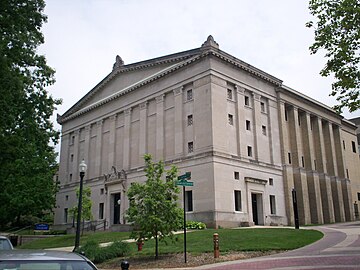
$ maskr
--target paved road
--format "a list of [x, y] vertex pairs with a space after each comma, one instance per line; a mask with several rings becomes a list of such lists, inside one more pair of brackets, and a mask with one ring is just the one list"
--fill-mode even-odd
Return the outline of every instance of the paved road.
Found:
[[311, 245], [295, 250], [270, 256], [257, 258], [246, 260], [228, 262], [192, 268], [194, 269], [209, 269], [213, 270], [224, 269], [228, 270], [247, 269], [275, 269], [279, 270], [300, 269], [360, 269], [360, 222], [347, 223], [327, 225], [312, 227], [308, 227], [322, 231], [325, 235], [322, 239]]

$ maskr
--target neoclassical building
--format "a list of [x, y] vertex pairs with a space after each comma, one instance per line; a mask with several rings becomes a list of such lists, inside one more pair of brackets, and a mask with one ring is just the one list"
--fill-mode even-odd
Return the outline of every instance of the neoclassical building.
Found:
[[284, 85], [281, 80], [220, 50], [218, 45], [210, 35], [201, 47], [186, 51], [126, 65], [118, 55], [110, 73], [63, 115], [57, 117], [62, 127], [59, 179], [61, 188], [57, 195], [57, 206], [55, 210], [55, 224], [71, 224], [68, 210], [77, 204], [75, 190], [79, 185], [79, 163], [83, 158], [88, 166], [83, 185], [92, 189], [93, 215], [95, 220], [106, 220], [109, 228], [126, 223], [125, 213], [128, 206], [126, 191], [132, 182], [145, 182], [143, 154], [150, 153], [156, 161], [164, 159], [166, 166], [176, 165], [180, 173], [191, 172], [194, 187], [186, 187], [185, 205], [188, 219], [202, 221], [211, 227], [227, 227], [259, 225], [285, 225], [294, 223], [292, 189], [296, 190], [300, 224], [340, 222], [354, 220], [354, 204], [360, 191], [360, 164], [358, 150], [352, 146], [356, 140], [356, 126], [337, 114], [330, 108]]

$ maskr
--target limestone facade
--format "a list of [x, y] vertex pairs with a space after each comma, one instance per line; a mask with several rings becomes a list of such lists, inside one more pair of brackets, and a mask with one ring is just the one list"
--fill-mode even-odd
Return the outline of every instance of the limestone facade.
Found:
[[119, 56], [111, 73], [63, 115], [57, 118], [62, 127], [59, 179], [61, 187], [57, 195], [57, 206], [55, 210], [55, 224], [72, 224], [69, 211], [76, 203], [75, 189], [79, 184], [78, 165], [83, 158], [88, 166], [84, 184], [92, 189], [93, 215], [95, 220], [106, 220], [109, 226], [126, 223], [125, 213], [128, 206], [126, 191], [131, 182], [145, 181], [143, 155], [148, 152], [156, 161], [164, 159], [166, 166], [175, 165], [179, 168], [179, 173], [191, 172], [194, 187], [186, 187], [186, 207], [188, 219], [202, 221], [211, 227], [233, 227], [243, 225], [286, 225], [294, 222], [291, 192], [295, 188], [297, 194], [300, 224], [321, 223], [353, 220], [355, 196], [360, 190], [359, 154], [351, 150], [351, 143], [356, 140], [356, 126], [334, 113], [330, 108], [283, 85], [282, 81], [220, 50], [218, 45], [211, 36], [200, 48], [126, 65]]

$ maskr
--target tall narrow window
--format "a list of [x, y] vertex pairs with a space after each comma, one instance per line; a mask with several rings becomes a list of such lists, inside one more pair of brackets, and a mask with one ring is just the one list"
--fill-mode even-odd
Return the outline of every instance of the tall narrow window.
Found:
[[99, 219], [104, 219], [104, 203], [99, 203]]
[[193, 115], [191, 114], [192, 115], [188, 115], [187, 118], [187, 125], [189, 126], [193, 125]]
[[244, 101], [246, 106], [250, 106], [250, 98], [247, 96], [246, 95]]
[[246, 130], [249, 130], [250, 132], [251, 128], [251, 122], [248, 120], [246, 120]]
[[355, 154], [356, 152], [356, 145], [354, 141], [352, 141], [352, 150]]
[[274, 215], [275, 213], [276, 215], [276, 206], [275, 195], [270, 195], [270, 213]]
[[64, 208], [64, 223], [67, 223], [68, 221], [68, 208]]
[[188, 90], [187, 91], [187, 101], [189, 101], [193, 99], [193, 93], [192, 89]]
[[233, 121], [234, 123], [233, 119], [233, 115], [232, 114], [228, 114], [228, 123], [231, 125], [233, 125]]
[[273, 186], [273, 178], [269, 178], [269, 185]]
[[188, 153], [192, 153], [194, 149], [193, 148], [193, 142], [188, 142]]
[[234, 195], [235, 207], [235, 211], [242, 211], [241, 198], [241, 191], [239, 190], [234, 190]]
[[74, 144], [75, 138], [75, 136], [72, 136], [71, 139], [71, 144]]
[[251, 146], [247, 146], [247, 151], [248, 157], [252, 157], [252, 147]]
[[316, 171], [317, 167], [316, 160], [314, 160], [314, 168]]
[[74, 155], [72, 153], [70, 156], [70, 160], [72, 163], [74, 159]]
[[346, 169], [346, 175], [349, 180], [349, 171], [350, 170]]
[[261, 112], [265, 113], [266, 111], [265, 107], [265, 103], [264, 102], [260, 102], [261, 108]]
[[285, 106], [285, 112], [284, 110], [285, 116], [285, 121], [288, 121], [288, 112]]
[[193, 196], [192, 191], [185, 191], [185, 209], [188, 213], [189, 212], [193, 211]]
[[72, 174], [70, 174], [69, 177], [69, 181], [72, 181]]
[[292, 162], [291, 158], [291, 154], [289, 151], [288, 156], [288, 163], [291, 164]]
[[231, 100], [233, 99], [233, 91], [231, 89], [227, 89], [227, 98]]
[[359, 192], [357, 193], [358, 201], [360, 201], [360, 193]]
[[67, 194], [65, 197], [66, 202], [67, 200], [68, 202], [69, 197]]
[[343, 142], [343, 149], [345, 150], [346, 149], [345, 145], [345, 141], [343, 139], [342, 144]]
[[101, 188], [100, 191], [100, 195], [103, 195], [104, 193], [104, 188]]
[[304, 161], [304, 157], [302, 155], [301, 159], [302, 163], [302, 167], [305, 167]]
[[267, 134], [266, 126], [262, 125], [262, 134], [266, 136]]
[[234, 174], [234, 179], [239, 180], [240, 179], [239, 174], [239, 172], [235, 171]]

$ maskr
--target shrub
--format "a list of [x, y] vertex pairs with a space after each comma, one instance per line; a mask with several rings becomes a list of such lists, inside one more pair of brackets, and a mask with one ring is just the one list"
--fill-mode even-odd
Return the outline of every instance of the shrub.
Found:
[[80, 248], [80, 251], [83, 251], [85, 254], [85, 256], [95, 263], [101, 263], [107, 260], [114, 258], [123, 256], [127, 254], [129, 250], [129, 245], [126, 243], [117, 241], [105, 247], [100, 247], [98, 243], [96, 241], [90, 240], [88, 241], [87, 241], [85, 245]]
[[199, 230], [206, 229], [206, 225], [202, 222], [192, 221], [187, 221], [186, 224], [186, 228], [189, 229], [197, 229]]

